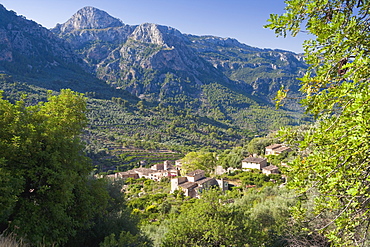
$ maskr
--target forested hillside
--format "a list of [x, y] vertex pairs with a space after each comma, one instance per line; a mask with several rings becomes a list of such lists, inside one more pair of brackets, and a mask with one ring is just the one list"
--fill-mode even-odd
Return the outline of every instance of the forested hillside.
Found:
[[225, 74], [229, 78], [234, 81], [237, 88], [250, 94], [267, 102], [272, 102], [278, 90], [283, 86], [285, 90], [289, 90], [291, 97], [296, 100], [287, 101], [284, 106], [295, 111], [302, 111], [301, 106], [296, 98], [303, 96], [299, 92], [299, 85], [297, 82], [297, 78], [302, 76], [307, 68], [306, 64], [303, 60], [303, 55], [281, 50], [261, 49], [243, 44], [234, 39], [209, 36], [202, 36], [186, 35], [191, 42], [191, 46], [205, 59]]

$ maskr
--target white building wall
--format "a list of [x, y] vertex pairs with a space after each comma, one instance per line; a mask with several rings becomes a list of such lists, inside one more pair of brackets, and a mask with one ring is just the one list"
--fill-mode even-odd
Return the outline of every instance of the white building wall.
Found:
[[242, 165], [242, 169], [261, 169], [261, 165], [256, 163], [243, 162]]

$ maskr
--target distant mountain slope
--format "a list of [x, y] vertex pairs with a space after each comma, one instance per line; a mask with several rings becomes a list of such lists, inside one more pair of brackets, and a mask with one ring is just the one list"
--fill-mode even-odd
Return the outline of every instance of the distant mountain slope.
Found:
[[[212, 64], [232, 80], [243, 90], [255, 96], [265, 100], [271, 102], [279, 89], [283, 86], [290, 91], [291, 95], [296, 96], [301, 95], [298, 91], [300, 87], [296, 78], [301, 77], [307, 68], [302, 56], [289, 51], [265, 49], [256, 48], [241, 43], [234, 39], [209, 36], [202, 36], [186, 35], [191, 41], [191, 46], [198, 51], [201, 56]], [[299, 110], [298, 101], [290, 101], [287, 107], [295, 110]]]
[[80, 10], [64, 24], [58, 24], [53, 30], [48, 30], [36, 23], [7, 10], [0, 4], [0, 89], [5, 91], [3, 96], [11, 100], [18, 99], [23, 92], [28, 94], [27, 104], [33, 104], [45, 99], [47, 89], [58, 91], [62, 88], [70, 88], [75, 91], [85, 93], [88, 99], [90, 125], [84, 137], [87, 144], [87, 151], [93, 159], [106, 167], [123, 161], [119, 156], [124, 148], [166, 149], [177, 150], [196, 150], [202, 148], [221, 149], [241, 145], [255, 135], [260, 135], [287, 125], [297, 125], [308, 121], [298, 110], [275, 109], [271, 99], [282, 84], [297, 93], [298, 83], [294, 78], [300, 75], [306, 67], [299, 55], [289, 52], [255, 48], [242, 44], [235, 40], [206, 36], [202, 37], [183, 34], [174, 28], [148, 23], [133, 26], [127, 25], [103, 11], [92, 7], [87, 7]]
[[[116, 87], [122, 88], [143, 99], [199, 109], [212, 103], [204, 97], [203, 87], [211, 83], [217, 83], [243, 95], [258, 104], [272, 104], [272, 99], [282, 85], [297, 94], [299, 86], [296, 78], [307, 68], [300, 56], [291, 52], [260, 49], [244, 45], [233, 39], [226, 39], [208, 36], [200, 37], [192, 35], [185, 35], [174, 28], [147, 23], [136, 26], [127, 25], [103, 11], [92, 7], [85, 7], [72, 16], [66, 23], [57, 25], [52, 31], [71, 45], [84, 59], [99, 78]], [[295, 110], [299, 109], [295, 103], [290, 107]]]
[[115, 90], [102, 81], [99, 80], [88, 71], [88, 65], [75, 52], [68, 43], [54, 35], [51, 31], [34, 22], [16, 14], [15, 12], [6, 10], [0, 3], [0, 72], [8, 74], [19, 79], [47, 89], [58, 90], [62, 88], [72, 88], [73, 90], [90, 94], [99, 97], [109, 98], [113, 96], [129, 95], [122, 90]]
[[[8, 11], [0, 4], [0, 48], [0, 59], [2, 70], [8, 70], [16, 72], [28, 73], [41, 72], [47, 69], [59, 66], [65, 66], [69, 63], [73, 63], [77, 64], [80, 63], [71, 48], [62, 40], [57, 38], [47, 29], [34, 22], [17, 15], [12, 11]], [[16, 66], [12, 66], [12, 62], [16, 64]]]

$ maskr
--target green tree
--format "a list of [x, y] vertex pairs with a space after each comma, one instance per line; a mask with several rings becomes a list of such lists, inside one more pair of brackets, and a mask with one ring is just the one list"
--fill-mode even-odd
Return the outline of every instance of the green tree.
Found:
[[268, 246], [284, 246], [285, 240], [285, 232], [290, 230], [288, 224], [290, 215], [289, 211], [294, 202], [294, 198], [288, 190], [275, 187], [266, 187], [259, 190], [250, 190], [240, 197], [240, 193], [236, 198], [231, 199], [217, 190], [210, 190], [202, 193], [202, 197], [191, 204], [182, 206], [178, 217], [165, 224], [166, 227], [161, 246], [249, 246], [253, 247]]
[[216, 158], [214, 153], [210, 152], [205, 152], [202, 151], [198, 152], [191, 152], [186, 155], [183, 159], [181, 159], [183, 165], [182, 166], [182, 172], [185, 174], [192, 171], [199, 169], [203, 170], [208, 173], [210, 173], [215, 168], [216, 164]]
[[[109, 179], [97, 179], [99, 180], [89, 181], [89, 182], [94, 200], [94, 204], [103, 205], [100, 209], [100, 212], [94, 214], [94, 217], [90, 219], [88, 228], [82, 228], [72, 239], [71, 237], [65, 246], [87, 246], [96, 247], [112, 235], [119, 236], [121, 232], [125, 232], [131, 236], [137, 237], [140, 235], [139, 230], [137, 227], [138, 220], [135, 216], [131, 214], [131, 210], [126, 205], [124, 195], [121, 191], [124, 184], [124, 180], [119, 180], [113, 181]], [[89, 209], [96, 212], [94, 208]]]
[[104, 241], [100, 245], [100, 247], [133, 247], [131, 246], [140, 247], [148, 247], [152, 246], [152, 244], [151, 240], [150, 240], [145, 237], [138, 235], [134, 235], [129, 232], [123, 231], [122, 231], [117, 238], [115, 234], [111, 234], [110, 236], [106, 237]]
[[271, 138], [253, 138], [247, 145], [247, 149], [250, 154], [254, 154], [263, 155], [265, 152], [265, 147], [266, 147], [274, 143], [275, 140]]
[[[370, 212], [369, 208], [370, 184], [368, 177], [370, 169], [369, 160], [370, 138], [370, 91], [369, 87], [370, 69], [370, 47], [369, 36], [370, 2], [366, 0], [291, 0], [286, 2], [286, 12], [281, 15], [271, 15], [270, 22], [267, 27], [272, 28], [279, 35], [290, 33], [294, 36], [302, 30], [312, 35], [312, 39], [306, 41], [304, 45], [306, 62], [312, 66], [303, 78], [301, 91], [306, 95], [303, 102], [309, 112], [315, 115], [317, 119], [317, 127], [313, 133], [307, 133], [300, 144], [301, 156], [295, 160], [291, 167], [291, 186], [301, 193], [315, 192], [315, 208], [314, 212], [317, 216], [326, 215], [327, 220], [316, 228], [325, 234], [335, 246], [366, 246], [370, 245], [368, 233]], [[286, 96], [283, 91], [279, 100]], [[289, 130], [284, 133], [289, 137]]]
[[241, 147], [234, 147], [236, 148], [226, 150], [220, 154], [218, 158], [217, 163], [218, 164], [225, 168], [225, 169], [229, 167], [238, 168], [240, 168], [242, 163], [242, 160], [246, 157], [247, 157], [249, 153], [248, 154], [247, 150]]
[[182, 209], [182, 213], [174, 220], [170, 223], [168, 231], [165, 235], [163, 241], [162, 246], [242, 246], [243, 240], [247, 237], [243, 229], [242, 222], [237, 216], [237, 212], [230, 207], [223, 205], [219, 202], [220, 193], [215, 190], [211, 190], [203, 194], [203, 198], [198, 200], [192, 205]]
[[143, 100], [139, 101], [138, 100], [137, 107], [140, 113], [144, 113], [145, 111], [145, 106], [143, 101], [141, 101]]
[[23, 99], [13, 104], [0, 98], [0, 182], [1, 186], [0, 203], [0, 231], [8, 230], [24, 238], [30, 243], [37, 245], [41, 244], [46, 246], [64, 244], [77, 233], [92, 227], [95, 223], [92, 219], [101, 217], [102, 213], [109, 210], [111, 196], [100, 180], [89, 178], [92, 167], [89, 161], [82, 152], [83, 146], [79, 137], [83, 128], [86, 124], [85, 110], [86, 106], [85, 98], [80, 94], [67, 90], [62, 90], [60, 94], [56, 96], [50, 94], [47, 102], [32, 106], [25, 106]]

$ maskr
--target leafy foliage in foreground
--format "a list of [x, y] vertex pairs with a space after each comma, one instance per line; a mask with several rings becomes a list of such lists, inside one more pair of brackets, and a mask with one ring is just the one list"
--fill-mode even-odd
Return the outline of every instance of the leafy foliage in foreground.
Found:
[[8, 230], [33, 245], [62, 245], [68, 243], [71, 247], [84, 243], [90, 246], [95, 246], [111, 233], [126, 231], [133, 235], [138, 235], [137, 228], [128, 211], [125, 211], [124, 201], [119, 187], [115, 187], [103, 180], [93, 178], [89, 176], [92, 169], [90, 162], [83, 152], [83, 148], [79, 136], [87, 121], [85, 114], [86, 108], [86, 101], [82, 95], [68, 90], [63, 90], [57, 97], [49, 92], [48, 101], [31, 106], [26, 106], [25, 101], [21, 100], [13, 104], [6, 100], [0, 98], [0, 226], [0, 232]]
[[[81, 214], [77, 216], [77, 212], [87, 207], [92, 207], [89, 194], [83, 202], [76, 200], [87, 189], [83, 177], [88, 176], [89, 166], [86, 159], [80, 152], [82, 148], [78, 136], [82, 128], [86, 124], [85, 111], [85, 103], [80, 95], [75, 94], [70, 91], [63, 91], [59, 97], [51, 96], [47, 103], [26, 107], [23, 101], [19, 101], [14, 105], [4, 100], [0, 101], [1, 113], [1, 156], [1, 163], [2, 199], [7, 200], [2, 202], [1, 220], [3, 224], [10, 219], [10, 227], [15, 231], [28, 236], [31, 241], [37, 243], [44, 237], [44, 241], [51, 241], [64, 242], [68, 236], [73, 234], [75, 228], [81, 227], [90, 216]], [[45, 229], [49, 229], [48, 236], [43, 236]], [[69, 159], [65, 158], [65, 153], [69, 153]], [[71, 209], [71, 205], [76, 205]]]
[[193, 204], [182, 211], [176, 219], [172, 220], [168, 227], [168, 231], [165, 235], [163, 242], [163, 246], [220, 246], [224, 245], [241, 246], [275, 246], [282, 246], [281, 237], [285, 228], [289, 213], [289, 207], [293, 201], [283, 198], [288, 195], [286, 191], [270, 188], [266, 188], [261, 191], [251, 190], [239, 199], [234, 199], [230, 201], [227, 196], [223, 196], [217, 191], [209, 191], [203, 194], [201, 199], [197, 200]]
[[[370, 63], [369, 48], [369, 29], [370, 7], [369, 2], [360, 0], [296, 1], [286, 1], [286, 12], [282, 15], [271, 15], [269, 27], [275, 30], [276, 34], [283, 35], [290, 33], [294, 36], [303, 28], [310, 34], [315, 38], [305, 42], [305, 49], [306, 61], [312, 66], [302, 79], [302, 92], [306, 94], [304, 102], [310, 112], [317, 117], [317, 125], [313, 132], [307, 132], [303, 139], [299, 144], [302, 155], [292, 164], [291, 171], [293, 180], [291, 185], [303, 195], [312, 191], [316, 192], [314, 213], [320, 221], [323, 215], [327, 219], [320, 227], [313, 229], [325, 233], [334, 246], [367, 246], [370, 242], [368, 220], [370, 216], [369, 203], [369, 149], [369, 125], [370, 114], [369, 105], [369, 69]], [[294, 139], [294, 132], [288, 130], [284, 132], [288, 139]], [[301, 211], [296, 215], [302, 215], [305, 211]]]

